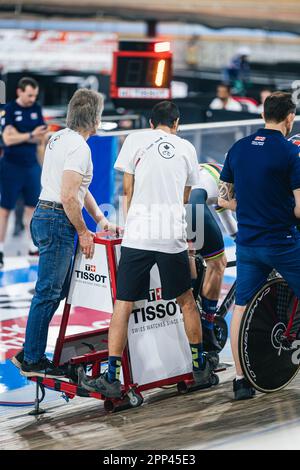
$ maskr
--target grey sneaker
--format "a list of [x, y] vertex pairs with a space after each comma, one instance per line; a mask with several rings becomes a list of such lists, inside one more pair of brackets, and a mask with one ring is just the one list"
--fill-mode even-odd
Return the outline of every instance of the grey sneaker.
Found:
[[121, 382], [118, 380], [113, 381], [115, 382], [110, 383], [107, 378], [107, 372], [101, 374], [99, 378], [95, 379], [88, 379], [86, 376], [81, 378], [80, 385], [88, 391], [101, 393], [103, 395], [108, 398], [121, 398], [122, 394], [121, 387]]
[[212, 373], [214, 369], [214, 366], [213, 361], [210, 360], [209, 356], [205, 356], [206, 362], [204, 370], [193, 370], [193, 374], [195, 383], [195, 385], [203, 385], [203, 386], [212, 384], [211, 379]]
[[213, 370], [216, 370], [218, 368], [219, 364], [219, 354], [215, 351], [212, 351], [205, 353], [207, 358], [209, 361]]
[[84, 367], [79, 367], [77, 371], [78, 377], [78, 385], [86, 390], [91, 392], [95, 392], [96, 390], [96, 379], [90, 378], [92, 377], [87, 376], [83, 368]]

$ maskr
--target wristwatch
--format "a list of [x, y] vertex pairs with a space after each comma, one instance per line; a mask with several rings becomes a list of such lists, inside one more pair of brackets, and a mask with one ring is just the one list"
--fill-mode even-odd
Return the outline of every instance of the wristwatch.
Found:
[[33, 138], [33, 134], [31, 131], [29, 134], [29, 141]]

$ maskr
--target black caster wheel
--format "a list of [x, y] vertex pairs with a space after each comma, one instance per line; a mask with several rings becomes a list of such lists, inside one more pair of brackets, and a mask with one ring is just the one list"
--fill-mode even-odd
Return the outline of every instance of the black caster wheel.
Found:
[[141, 406], [143, 402], [144, 401], [142, 396], [139, 395], [132, 391], [128, 393], [129, 398], [129, 402], [131, 406], [131, 407], [135, 408]]
[[183, 381], [178, 383], [177, 384], [177, 389], [178, 393], [183, 394], [187, 393], [188, 389], [187, 384]]
[[226, 321], [222, 316], [216, 315], [214, 321], [214, 332], [217, 340], [221, 348], [223, 349], [227, 341], [228, 337], [228, 327]]
[[105, 411], [109, 413], [113, 413], [115, 410], [115, 405], [113, 401], [111, 400], [105, 400], [104, 403], [104, 407]]
[[216, 374], [212, 374], [210, 380], [211, 385], [213, 386], [217, 386], [219, 383], [219, 376]]

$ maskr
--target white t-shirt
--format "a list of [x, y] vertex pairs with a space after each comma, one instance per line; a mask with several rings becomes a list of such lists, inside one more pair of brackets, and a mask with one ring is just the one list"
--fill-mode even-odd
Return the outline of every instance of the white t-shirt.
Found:
[[198, 164], [196, 151], [191, 143], [175, 135], [167, 133], [160, 129], [132, 132], [125, 140], [114, 167], [119, 170], [134, 175], [134, 191], [129, 211], [127, 216], [122, 246], [168, 253], [178, 253], [187, 249], [186, 234], [186, 226], [184, 200], [184, 187], [197, 184], [198, 178]]
[[213, 110], [219, 110], [238, 111], [242, 111], [242, 107], [240, 103], [236, 100], [230, 97], [227, 102], [224, 108], [224, 102], [219, 98], [217, 96], [211, 103], [209, 107]]
[[78, 198], [82, 208], [84, 204], [84, 199], [93, 175], [93, 168], [90, 149], [84, 138], [76, 132], [68, 128], [55, 133], [50, 139], [46, 148], [42, 172], [41, 182], [42, 188], [40, 199], [55, 202], [61, 203], [61, 189], [63, 170], [72, 170], [82, 175], [83, 179], [79, 191]]
[[212, 166], [206, 163], [204, 164], [199, 164], [199, 179], [197, 184], [191, 189], [196, 189], [200, 188], [205, 190], [207, 193], [207, 200], [206, 202], [210, 209], [213, 207], [215, 213], [221, 222], [227, 233], [231, 236], [237, 234], [237, 223], [232, 211], [226, 209], [218, 208], [217, 204], [218, 200], [219, 192], [219, 172], [221, 169], [218, 171]]

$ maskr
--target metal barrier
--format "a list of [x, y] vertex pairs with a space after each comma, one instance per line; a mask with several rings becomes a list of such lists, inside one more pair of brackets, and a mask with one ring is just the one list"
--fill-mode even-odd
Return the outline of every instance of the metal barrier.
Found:
[[[179, 127], [178, 135], [190, 141], [196, 147], [199, 162], [212, 162], [223, 163], [225, 155], [232, 145], [238, 140], [254, 132], [261, 127], [264, 127], [264, 121], [261, 119], [255, 119], [251, 120], [247, 120], [227, 122], [198, 124], [183, 125]], [[112, 167], [114, 174], [114, 205], [118, 209], [118, 199], [122, 192], [122, 175], [119, 171], [115, 172]], [[120, 148], [126, 137], [131, 131], [119, 131], [115, 132], [102, 134], [100, 135], [109, 137], [114, 136], [117, 140], [117, 147]], [[300, 115], [295, 118], [294, 127], [291, 136], [300, 132]]]

